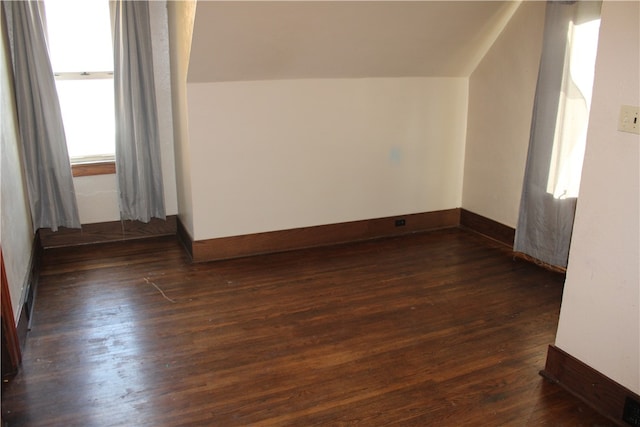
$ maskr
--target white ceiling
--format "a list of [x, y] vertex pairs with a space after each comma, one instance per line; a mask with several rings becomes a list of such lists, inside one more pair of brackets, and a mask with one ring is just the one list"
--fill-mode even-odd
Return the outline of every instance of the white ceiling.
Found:
[[518, 6], [518, 1], [227, 1], [198, 1], [196, 11], [188, 78], [189, 82], [199, 82], [315, 78], [404, 77], [418, 76], [439, 77], [464, 77], [470, 74]]

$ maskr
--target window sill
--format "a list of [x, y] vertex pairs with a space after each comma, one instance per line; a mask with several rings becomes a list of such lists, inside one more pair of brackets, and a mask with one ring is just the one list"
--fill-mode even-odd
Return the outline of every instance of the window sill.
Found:
[[72, 173], [73, 177], [93, 176], [98, 175], [116, 174], [114, 161], [106, 161], [104, 162], [85, 163], [79, 164], [71, 164]]

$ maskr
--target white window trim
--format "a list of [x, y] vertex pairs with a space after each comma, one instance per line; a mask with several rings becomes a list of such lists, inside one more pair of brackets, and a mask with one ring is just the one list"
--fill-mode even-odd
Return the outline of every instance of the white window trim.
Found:
[[77, 80], [100, 79], [113, 79], [113, 71], [91, 71], [87, 72], [55, 72], [54, 76], [56, 80]]

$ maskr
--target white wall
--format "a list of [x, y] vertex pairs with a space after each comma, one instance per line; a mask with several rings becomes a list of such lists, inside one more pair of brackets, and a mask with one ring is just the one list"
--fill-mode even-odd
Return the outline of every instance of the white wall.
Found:
[[468, 210], [514, 228], [517, 224], [522, 185], [529, 140], [529, 136], [539, 61], [541, 53], [545, 8], [545, 2], [523, 2], [496, 41], [469, 78], [469, 108], [462, 206]]
[[177, 215], [177, 204], [174, 145], [170, 60], [167, 6], [167, 1], [149, 1], [154, 69], [154, 76], [158, 117], [159, 135], [161, 151], [165, 206], [166, 215]]
[[193, 237], [193, 215], [191, 183], [190, 146], [188, 131], [188, 120], [186, 94], [187, 71], [188, 73], [191, 42], [196, 4], [194, 0], [188, 1], [168, 1], [169, 36], [171, 59], [170, 63], [171, 71], [172, 104], [174, 135], [175, 170], [177, 190], [177, 203], [180, 220], [189, 234]]
[[13, 311], [17, 321], [19, 317], [26, 290], [25, 286], [28, 279], [34, 235], [29, 205], [26, 193], [26, 181], [21, 166], [21, 154], [19, 150], [19, 135], [17, 117], [13, 93], [14, 91], [9, 56], [9, 49], [4, 34], [6, 28], [2, 27], [2, 48], [0, 62], [0, 120], [1, 124], [0, 167], [0, 185], [1, 189], [0, 206], [0, 242], [2, 246], [7, 278]]
[[373, 79], [312, 79], [188, 84], [189, 133], [190, 141], [195, 240], [334, 223], [460, 207], [461, 200], [468, 80], [464, 78], [377, 78]]
[[640, 3], [604, 1], [602, 8], [602, 18], [592, 105], [582, 177], [565, 286], [556, 341], [557, 346], [607, 376], [635, 392], [640, 394], [640, 274], [639, 270], [640, 250], [640, 190], [640, 136], [616, 131], [620, 104], [640, 106]]
[[116, 221], [120, 219], [117, 189], [117, 182], [116, 175], [112, 174], [110, 175], [100, 175], [74, 178], [74, 184], [78, 206], [81, 224]]
[[303, 79], [428, 77], [468, 77], [497, 34], [502, 28], [519, 1], [253, 1], [200, 1], [197, 6], [188, 81], [192, 83]]
[[[173, 139], [173, 126], [169, 46], [169, 38], [167, 22], [167, 6], [166, 1], [151, 1], [150, 6], [150, 15], [154, 61], [154, 76], [155, 82], [162, 164], [165, 205], [166, 215], [174, 215], [178, 212]], [[82, 224], [112, 221], [120, 220], [117, 190], [117, 183], [115, 175], [102, 176], [80, 177], [74, 178], [80, 220]]]

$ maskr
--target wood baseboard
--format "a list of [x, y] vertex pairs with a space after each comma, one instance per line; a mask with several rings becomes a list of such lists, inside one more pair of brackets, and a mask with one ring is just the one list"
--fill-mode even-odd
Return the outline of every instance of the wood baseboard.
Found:
[[566, 274], [566, 267], [555, 266], [544, 262], [540, 260], [529, 255], [525, 254], [521, 252], [513, 252], [514, 257], [536, 265], [552, 272], [562, 274]]
[[269, 253], [352, 242], [407, 234], [443, 228], [458, 227], [460, 220], [460, 208], [446, 210], [357, 221], [252, 234], [195, 241], [191, 241], [187, 233], [185, 237], [189, 239], [185, 246], [190, 253], [193, 261], [198, 262], [227, 259]]
[[640, 396], [592, 368], [554, 345], [549, 345], [545, 368], [539, 373], [546, 379], [557, 384], [620, 426], [638, 425], [623, 421], [625, 402], [628, 397], [640, 403]]
[[[470, 211], [461, 208], [460, 219], [460, 226], [465, 229], [475, 232], [507, 246], [512, 250], [514, 246], [515, 234], [515, 229]], [[562, 274], [566, 274], [566, 268], [551, 265], [537, 259], [521, 252], [513, 252], [514, 257], [521, 259], [553, 272]]]
[[3, 378], [14, 376], [18, 371], [22, 357], [21, 347], [20, 343], [10, 296], [9, 287], [1, 247], [0, 250], [0, 268], [1, 296], [0, 300], [1, 310], [2, 344], [2, 361], [1, 365]]
[[182, 223], [178, 216], [177, 221], [177, 228], [176, 232], [178, 239], [181, 243], [185, 249], [190, 258], [193, 260], [193, 241], [189, 233], [186, 228]]
[[163, 220], [154, 218], [148, 223], [143, 223], [139, 221], [116, 221], [82, 225], [82, 229], [76, 229], [60, 228], [58, 231], [54, 232], [49, 229], [42, 229], [38, 230], [42, 247], [45, 248], [62, 247], [129, 240], [152, 237], [156, 237], [176, 234], [176, 216], [172, 215]]
[[[443, 228], [460, 226], [512, 247], [515, 234], [514, 229], [482, 216], [461, 208], [445, 210], [325, 225], [204, 240], [194, 241], [175, 215], [169, 216], [166, 221], [154, 218], [148, 224], [137, 221], [116, 221], [83, 225], [81, 229], [60, 228], [56, 233], [48, 229], [39, 229], [38, 234], [41, 248], [63, 247], [128, 240], [176, 234], [194, 262], [199, 262], [240, 257], [275, 252], [394, 236]], [[396, 227], [396, 220], [404, 220], [404, 225]]]
[[[495, 221], [461, 208], [333, 224], [204, 240], [194, 241], [175, 215], [169, 216], [166, 221], [155, 219], [146, 224], [136, 221], [116, 221], [83, 225], [81, 229], [60, 228], [56, 233], [48, 229], [39, 229], [38, 234], [42, 248], [63, 247], [128, 240], [176, 234], [194, 262], [199, 262], [240, 257], [275, 252], [394, 236], [443, 228], [460, 226], [512, 247], [515, 230]], [[404, 220], [404, 226], [396, 226], [396, 220]]]
[[26, 292], [18, 322], [18, 330], [21, 346], [24, 347], [27, 337], [27, 333], [31, 328], [31, 324], [37, 293], [43, 249], [41, 243], [39, 233], [35, 233], [32, 246], [31, 260], [29, 267], [29, 272], [27, 278], [27, 283], [25, 284]]
[[493, 220], [464, 209], [460, 209], [460, 224], [462, 227], [478, 233], [504, 244], [513, 249], [515, 234], [515, 229]]

